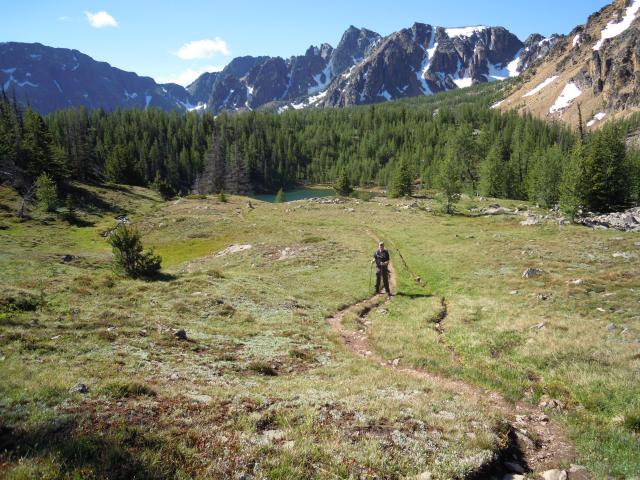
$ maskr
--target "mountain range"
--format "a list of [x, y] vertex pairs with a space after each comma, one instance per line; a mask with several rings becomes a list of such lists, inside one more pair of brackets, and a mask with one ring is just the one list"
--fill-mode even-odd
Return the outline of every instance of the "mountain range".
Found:
[[384, 37], [368, 29], [349, 26], [335, 48], [326, 43], [308, 48], [304, 54], [286, 59], [268, 56], [235, 58], [220, 72], [204, 73], [186, 88], [176, 84], [158, 84], [152, 78], [139, 76], [97, 61], [79, 51], [34, 44], [10, 42], [0, 43], [0, 87], [44, 113], [67, 107], [82, 106], [105, 109], [158, 107], [167, 110], [220, 112], [265, 109], [279, 112], [310, 107], [336, 107], [383, 102], [387, 100], [424, 95], [512, 77], [520, 77], [508, 97], [496, 104], [495, 108], [511, 108], [572, 122], [576, 120], [578, 96], [588, 121], [596, 121], [640, 105], [640, 55], [638, 51], [640, 31], [636, 17], [640, 6], [640, 0], [615, 0], [566, 35], [553, 35], [547, 38], [533, 33], [523, 42], [504, 27], [483, 26], [447, 28], [418, 23]]

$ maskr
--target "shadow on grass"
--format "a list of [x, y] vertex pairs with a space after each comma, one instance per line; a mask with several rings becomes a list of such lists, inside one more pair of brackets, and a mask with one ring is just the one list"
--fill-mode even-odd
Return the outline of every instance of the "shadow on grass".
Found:
[[82, 206], [83, 210], [102, 213], [107, 212], [118, 214], [122, 214], [126, 212], [120, 207], [114, 204], [107, 202], [95, 193], [80, 186], [75, 185], [71, 185], [66, 188], [66, 192], [71, 194], [75, 203]]
[[412, 299], [427, 298], [431, 298], [435, 296], [433, 294], [423, 293], [414, 293], [402, 292], [398, 292], [394, 295], [400, 297], [404, 297]]
[[114, 431], [86, 431], [80, 428], [77, 418], [67, 418], [27, 429], [15, 428], [0, 424], [0, 451], [4, 452], [6, 458], [17, 462], [31, 459], [35, 460], [53, 457], [60, 470], [61, 478], [81, 478], [91, 472], [91, 477], [119, 480], [130, 479], [149, 479], [172, 478], [181, 460], [177, 458], [168, 458], [163, 454], [164, 461], [160, 464], [143, 460], [140, 450], [171, 452], [171, 448], [152, 434], [139, 428], [123, 426]]
[[160, 272], [150, 276], [139, 277], [142, 280], [150, 282], [169, 282], [177, 280], [178, 276], [168, 273]]
[[90, 221], [89, 221], [76, 217], [67, 220], [70, 225], [78, 227], [91, 227], [95, 226], [95, 223]]

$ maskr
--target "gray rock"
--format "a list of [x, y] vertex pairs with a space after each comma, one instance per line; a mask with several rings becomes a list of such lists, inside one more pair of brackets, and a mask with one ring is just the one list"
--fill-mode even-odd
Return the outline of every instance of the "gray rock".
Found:
[[90, 391], [86, 384], [81, 383], [77, 383], [79, 384], [74, 385], [70, 390], [71, 393], [75, 393], [86, 394]]
[[430, 472], [426, 471], [420, 474], [415, 477], [415, 480], [432, 480], [432, 475]]
[[544, 270], [538, 268], [530, 267], [523, 272], [522, 277], [523, 278], [531, 278], [539, 276], [545, 273]]
[[554, 469], [552, 470], [548, 470], [542, 473], [541, 475], [542, 479], [547, 480], [567, 480], [567, 472], [563, 470]]
[[183, 329], [178, 329], [174, 334], [175, 337], [179, 340], [187, 340], [187, 334], [185, 330]]
[[616, 329], [617, 327], [618, 326], [614, 323], [609, 323], [607, 326], [607, 330], [612, 331]]
[[616, 229], [622, 231], [640, 231], [640, 207], [636, 207], [622, 212], [616, 212], [604, 215], [590, 215], [583, 218], [578, 221], [587, 226], [594, 228]]
[[526, 226], [531, 226], [540, 224], [540, 219], [538, 216], [534, 215], [528, 215], [526, 219], [520, 222], [521, 225]]
[[68, 263], [74, 260], [75, 257], [74, 256], [69, 254], [66, 254], [62, 256], [60, 260], [64, 263]]

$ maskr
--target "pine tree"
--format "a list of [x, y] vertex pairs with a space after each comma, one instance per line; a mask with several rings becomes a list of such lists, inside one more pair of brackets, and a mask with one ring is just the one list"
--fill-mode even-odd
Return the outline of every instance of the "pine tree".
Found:
[[505, 198], [507, 189], [507, 178], [505, 168], [505, 163], [504, 159], [505, 151], [502, 141], [498, 140], [491, 148], [481, 166], [480, 189], [483, 195], [491, 197]]
[[277, 193], [274, 201], [276, 202], [274, 203], [282, 203], [286, 202], [286, 199], [284, 191], [282, 188], [280, 188]]
[[58, 201], [57, 194], [57, 187], [55, 182], [52, 177], [45, 172], [42, 172], [35, 182], [35, 195], [39, 207], [46, 212], [53, 212], [56, 210]]
[[74, 204], [73, 199], [71, 194], [67, 194], [65, 202], [65, 217], [68, 222], [72, 222], [75, 221], [76, 217], [75, 207]]
[[559, 203], [561, 210], [573, 220], [579, 212], [584, 202], [584, 194], [583, 196], [585, 174], [584, 169], [584, 144], [578, 143], [571, 154], [568, 161], [565, 165], [559, 187]]
[[161, 257], [155, 254], [153, 250], [144, 251], [139, 232], [136, 228], [121, 224], [114, 230], [113, 230], [108, 238], [108, 242], [112, 247], [114, 255], [114, 268], [118, 273], [135, 278], [152, 276], [158, 273], [161, 267]]
[[584, 171], [584, 185], [583, 196], [586, 208], [592, 211], [601, 212], [607, 212], [627, 208], [632, 202], [631, 193], [631, 168], [626, 153], [626, 149], [623, 138], [622, 131], [614, 125], [605, 125], [601, 130], [590, 136], [589, 140], [586, 144]]
[[402, 160], [399, 167], [398, 167], [394, 176], [390, 190], [390, 196], [393, 198], [404, 196], [411, 196], [413, 192], [413, 175], [411, 169], [406, 160]]
[[338, 194], [338, 195], [343, 196], [349, 196], [353, 191], [349, 178], [347, 174], [346, 169], [343, 168], [334, 186], [334, 188]]
[[558, 203], [560, 196], [560, 184], [562, 177], [564, 154], [557, 145], [551, 147], [546, 150], [538, 150], [533, 156], [533, 165], [529, 172], [527, 180], [528, 199], [546, 207], [550, 207]]
[[221, 203], [225, 203], [228, 201], [226, 196], [224, 190], [220, 190], [218, 194], [218, 199]]
[[446, 213], [451, 214], [454, 212], [453, 205], [459, 200], [462, 189], [462, 185], [463, 167], [456, 144], [456, 140], [452, 138], [448, 144], [446, 154], [439, 166], [436, 178], [436, 186], [442, 189], [446, 201], [445, 206]]

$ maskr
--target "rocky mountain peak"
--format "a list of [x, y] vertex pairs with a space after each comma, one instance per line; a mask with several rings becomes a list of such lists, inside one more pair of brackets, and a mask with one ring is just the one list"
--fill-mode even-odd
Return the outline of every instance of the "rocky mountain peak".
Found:
[[377, 33], [364, 28], [359, 29], [351, 25], [344, 33], [338, 45], [333, 53], [331, 64], [333, 73], [335, 77], [363, 59], [369, 51], [373, 44], [382, 37]]

